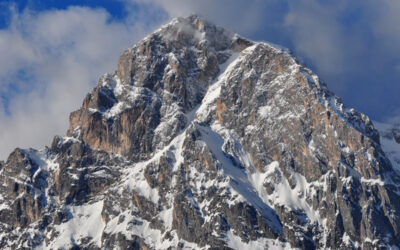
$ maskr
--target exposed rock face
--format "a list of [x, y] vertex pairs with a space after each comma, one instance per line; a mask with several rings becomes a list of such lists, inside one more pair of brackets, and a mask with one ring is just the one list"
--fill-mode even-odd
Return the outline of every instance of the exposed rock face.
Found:
[[[264, 43], [251, 42], [194, 16], [174, 20], [123, 53], [115, 73], [103, 76], [96, 87], [85, 99], [81, 108], [71, 114], [67, 136], [55, 138], [50, 148], [39, 151], [16, 149], [5, 163], [0, 161], [0, 200], [0, 247], [5, 248], [40, 248], [139, 249], [195, 249], [202, 248], [225, 249], [264, 249], [289, 248], [312, 249], [383, 249], [400, 245], [400, 180], [398, 168], [385, 155], [381, 148], [379, 135], [368, 117], [344, 106], [310, 70], [299, 64], [289, 52]], [[393, 130], [390, 135], [396, 142], [399, 133]]]
[[176, 20], [165, 26], [122, 54], [118, 63], [118, 69], [115, 74], [104, 76], [92, 93], [87, 96], [81, 109], [71, 113], [69, 135], [80, 132], [78, 138], [93, 148], [130, 156], [134, 160], [147, 160], [152, 153], [168, 144], [184, 127], [187, 121], [185, 114], [191, 111], [201, 102], [208, 87], [219, 72], [219, 64], [223, 63], [231, 56], [232, 52], [238, 52], [252, 43], [222, 29], [196, 18]]
[[24, 227], [39, 219], [42, 210], [46, 205], [46, 198], [44, 192], [47, 185], [47, 173], [44, 171], [40, 171], [38, 164], [26, 151], [17, 148], [9, 157], [6, 163], [2, 169], [2, 181], [3, 185], [1, 188], [2, 194], [5, 199], [3, 200], [2, 205], [9, 205], [9, 209], [5, 209], [1, 210], [0, 215], [1, 222], [8, 223], [16, 227]]

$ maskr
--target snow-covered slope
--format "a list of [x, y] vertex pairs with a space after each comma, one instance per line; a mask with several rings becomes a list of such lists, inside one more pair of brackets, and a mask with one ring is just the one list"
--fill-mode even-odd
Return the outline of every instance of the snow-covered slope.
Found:
[[[70, 115], [70, 129], [65, 137], [56, 137], [50, 147], [40, 151], [16, 149], [5, 163], [0, 163], [0, 247], [5, 248], [28, 248], [51, 249], [76, 247], [94, 249], [355, 249], [396, 248], [400, 243], [400, 204], [399, 173], [394, 170], [390, 160], [396, 159], [396, 154], [387, 151], [390, 161], [382, 151], [378, 133], [367, 116], [344, 106], [310, 70], [299, 64], [290, 52], [266, 43], [249, 41], [195, 16], [173, 20], [122, 54], [116, 73], [104, 75], [91, 93], [87, 95], [81, 108]], [[385, 151], [387, 143], [381, 139]]]

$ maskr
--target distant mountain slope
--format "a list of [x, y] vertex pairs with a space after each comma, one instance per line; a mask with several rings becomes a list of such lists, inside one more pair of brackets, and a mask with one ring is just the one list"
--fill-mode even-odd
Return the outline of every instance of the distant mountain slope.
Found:
[[374, 122], [374, 124], [380, 135], [380, 140], [382, 148], [384, 151], [386, 155], [390, 160], [394, 169], [398, 171], [400, 174], [400, 125], [395, 123], [393, 124], [386, 123]]

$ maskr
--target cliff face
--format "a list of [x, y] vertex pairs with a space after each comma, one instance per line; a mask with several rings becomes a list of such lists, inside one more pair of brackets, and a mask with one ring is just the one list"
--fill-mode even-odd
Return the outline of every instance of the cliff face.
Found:
[[81, 109], [72, 113], [70, 117], [70, 127], [68, 132], [70, 136], [79, 131], [79, 139], [94, 148], [124, 155], [133, 160], [146, 160], [155, 151], [164, 147], [174, 138], [178, 135], [188, 122], [185, 114], [191, 111], [200, 104], [209, 86], [220, 71], [219, 65], [227, 61], [232, 54], [239, 52], [252, 43], [239, 37], [234, 34], [198, 19], [194, 18], [190, 20], [179, 19], [173, 21], [123, 53], [118, 63], [118, 69], [115, 74], [103, 76], [92, 93], [87, 96]]
[[39, 151], [16, 149], [5, 163], [0, 163], [0, 200], [0, 246], [14, 248], [96, 248], [166, 249], [170, 248], [263, 249], [290, 248], [313, 249], [376, 249], [400, 245], [400, 176], [381, 148], [379, 135], [368, 117], [344, 106], [310, 70], [299, 64], [288, 51], [263, 43], [249, 41], [195, 16], [175, 19], [123, 53], [115, 73], [104, 75], [91, 93], [87, 95], [81, 108], [71, 114], [67, 136], [55, 138], [50, 148]]

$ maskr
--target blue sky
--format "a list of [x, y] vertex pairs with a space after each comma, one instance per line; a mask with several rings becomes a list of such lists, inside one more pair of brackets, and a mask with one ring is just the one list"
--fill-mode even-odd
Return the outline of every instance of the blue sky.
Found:
[[124, 50], [173, 17], [197, 13], [215, 23], [250, 39], [272, 42], [287, 47], [326, 82], [329, 88], [342, 98], [347, 107], [353, 107], [369, 116], [374, 120], [383, 121], [396, 120], [400, 115], [400, 45], [400, 1], [378, 0], [302, 0], [296, 1], [274, 0], [202, 0], [130, 0], [108, 1], [104, 0], [70, 1], [51, 0], [45, 1], [4, 1], [0, 3], [0, 91], [0, 159], [5, 159], [14, 147], [41, 147], [49, 144], [55, 134], [63, 134], [67, 130], [69, 113], [80, 106], [84, 97], [96, 83], [101, 74], [115, 71], [119, 55]]

